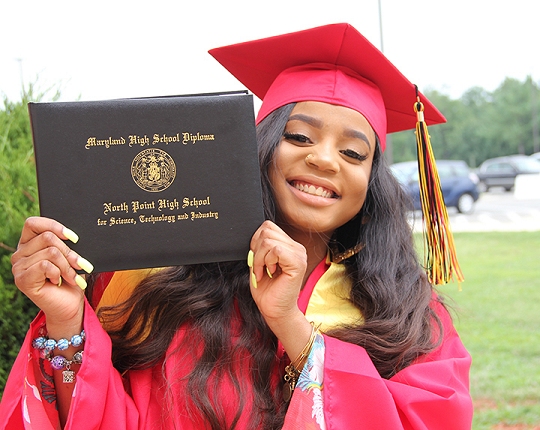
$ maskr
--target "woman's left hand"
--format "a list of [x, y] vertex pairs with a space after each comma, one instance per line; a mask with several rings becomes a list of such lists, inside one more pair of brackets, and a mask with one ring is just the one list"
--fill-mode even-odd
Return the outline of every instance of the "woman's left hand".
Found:
[[269, 221], [265, 221], [252, 237], [250, 254], [254, 253], [248, 258], [251, 269], [251, 290], [252, 296], [269, 327], [280, 341], [291, 360], [298, 356], [307, 343], [311, 335], [312, 327], [300, 309], [297, 304], [299, 293], [303, 285], [307, 267], [307, 255], [305, 247], [291, 239], [280, 227]]
[[280, 322], [302, 314], [297, 305], [298, 296], [303, 283], [307, 265], [307, 254], [304, 246], [294, 241], [279, 227], [271, 221], [265, 221], [253, 235], [250, 246], [253, 256], [251, 272], [251, 290], [253, 298], [266, 321], [271, 327]]

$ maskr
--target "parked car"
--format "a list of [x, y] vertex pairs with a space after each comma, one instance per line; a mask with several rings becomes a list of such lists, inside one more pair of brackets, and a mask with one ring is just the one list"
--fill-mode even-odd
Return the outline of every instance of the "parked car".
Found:
[[[479, 199], [479, 192], [477, 188], [478, 179], [476, 175], [471, 172], [466, 162], [459, 160], [436, 160], [437, 167], [441, 183], [441, 187], [445, 203], [449, 207], [456, 207], [460, 213], [471, 213], [474, 209], [474, 203]], [[421, 209], [417, 161], [396, 163], [391, 166], [392, 171], [400, 183], [401, 183], [412, 199], [415, 211]]]
[[540, 164], [529, 156], [521, 155], [511, 155], [509, 156], [499, 157], [486, 160], [480, 166], [477, 171], [480, 182], [479, 187], [481, 191], [486, 191], [493, 187], [503, 187], [506, 191], [510, 191], [514, 186], [516, 176], [522, 174], [536, 174], [540, 173]]

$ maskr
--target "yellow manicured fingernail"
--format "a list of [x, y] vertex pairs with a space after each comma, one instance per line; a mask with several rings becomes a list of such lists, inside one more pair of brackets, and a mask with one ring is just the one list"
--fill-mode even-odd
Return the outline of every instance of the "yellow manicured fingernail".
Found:
[[92, 264], [87, 260], [81, 257], [78, 257], [77, 262], [78, 266], [83, 270], [89, 274], [92, 272], [94, 268]]
[[252, 268], [253, 266], [254, 254], [252, 250], [251, 249], [248, 253], [247, 259], [247, 263], [248, 267]]
[[273, 276], [268, 267], [266, 265], [266, 271], [269, 278], [272, 279], [273, 277]]
[[75, 243], [77, 243], [79, 239], [78, 235], [73, 231], [69, 229], [64, 227], [63, 232], [64, 236], [72, 242]]
[[85, 280], [82, 276], [78, 275], [76, 275], [75, 280], [76, 284], [83, 290], [85, 290], [87, 286], [87, 284]]
[[257, 283], [257, 279], [254, 272], [252, 270], [251, 275], [251, 280], [253, 288], [257, 289], [258, 287]]

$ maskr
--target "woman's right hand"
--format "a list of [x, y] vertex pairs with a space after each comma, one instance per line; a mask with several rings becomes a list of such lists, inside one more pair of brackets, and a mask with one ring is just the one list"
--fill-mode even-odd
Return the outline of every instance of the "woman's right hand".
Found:
[[82, 325], [82, 321], [84, 305], [84, 290], [86, 283], [83, 277], [77, 274], [76, 269], [82, 269], [89, 273], [93, 270], [92, 265], [67, 246], [64, 240], [70, 240], [75, 243], [78, 239], [76, 234], [55, 220], [42, 217], [30, 217], [25, 221], [17, 249], [11, 257], [12, 269], [16, 286], [46, 314], [48, 332], [69, 330]]

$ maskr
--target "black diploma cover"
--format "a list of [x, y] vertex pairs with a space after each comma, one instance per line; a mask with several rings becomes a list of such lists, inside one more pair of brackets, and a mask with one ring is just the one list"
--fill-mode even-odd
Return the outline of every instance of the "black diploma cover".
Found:
[[96, 272], [246, 259], [251, 237], [264, 219], [263, 213], [252, 96], [243, 91], [232, 93], [81, 102], [30, 103], [29, 107], [34, 143], [41, 215], [55, 219], [80, 235], [79, 243], [68, 245], [93, 264]]

